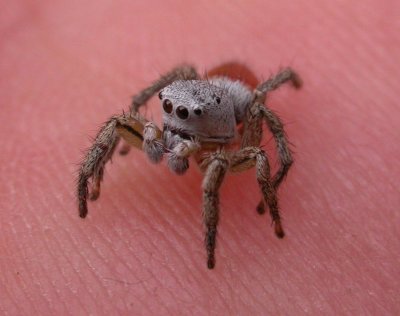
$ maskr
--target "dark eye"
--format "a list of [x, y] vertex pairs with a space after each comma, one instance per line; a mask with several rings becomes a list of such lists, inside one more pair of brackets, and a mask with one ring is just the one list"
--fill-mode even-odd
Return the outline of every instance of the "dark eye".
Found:
[[217, 104], [220, 104], [221, 101], [220, 97], [216, 97], [216, 100]]
[[202, 110], [198, 108], [197, 107], [194, 111], [194, 113], [198, 116], [200, 116], [202, 114]]
[[160, 91], [158, 95], [158, 96], [161, 101], [162, 97], [162, 91]]
[[163, 108], [166, 113], [171, 113], [173, 109], [173, 106], [170, 100], [166, 99], [163, 102]]
[[176, 109], [176, 113], [177, 115], [180, 119], [184, 119], [188, 118], [189, 114], [188, 110], [186, 110], [188, 109], [182, 106], [180, 106]]

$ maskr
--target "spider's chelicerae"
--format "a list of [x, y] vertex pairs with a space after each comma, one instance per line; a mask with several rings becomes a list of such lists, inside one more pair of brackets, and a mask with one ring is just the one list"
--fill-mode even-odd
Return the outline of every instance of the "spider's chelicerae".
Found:
[[[301, 78], [292, 70], [287, 68], [265, 82], [259, 83], [254, 75], [243, 65], [232, 63], [215, 68], [209, 72], [206, 79], [200, 78], [195, 69], [186, 65], [180, 66], [167, 73], [134, 97], [129, 113], [111, 117], [100, 130], [80, 165], [77, 187], [77, 193], [80, 217], [85, 218], [88, 212], [87, 197], [94, 201], [98, 198], [105, 165], [112, 155], [120, 139], [125, 141], [119, 153], [126, 154], [131, 146], [142, 149], [152, 162], [159, 163], [165, 154], [170, 169], [177, 174], [183, 174], [189, 167], [189, 157], [193, 156], [204, 175], [202, 186], [203, 192], [203, 207], [202, 211], [205, 229], [205, 245], [207, 253], [207, 265], [211, 270], [215, 264], [214, 255], [219, 214], [219, 189], [227, 171], [240, 172], [256, 166], [256, 176], [262, 195], [261, 201], [256, 208], [260, 214], [264, 213], [264, 200], [267, 205], [274, 224], [275, 234], [280, 238], [284, 237], [278, 205], [276, 190], [286, 175], [293, 161], [291, 153], [282, 123], [278, 116], [264, 104], [268, 93], [287, 81], [297, 88], [301, 87]], [[270, 176], [270, 167], [267, 156], [260, 146], [263, 122], [265, 122], [273, 136], [277, 145], [279, 168], [274, 176]], [[163, 125], [162, 130], [139, 113], [139, 108], [146, 102], [157, 93], [163, 108]], [[90, 197], [88, 187], [89, 181], [91, 185]]]

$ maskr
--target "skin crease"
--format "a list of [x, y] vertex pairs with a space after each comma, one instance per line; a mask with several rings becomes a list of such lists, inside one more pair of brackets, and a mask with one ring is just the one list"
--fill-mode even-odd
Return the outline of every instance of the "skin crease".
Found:
[[[0, 310], [2, 315], [155, 315], [180, 314], [209, 315], [235, 314], [242, 315], [393, 315], [400, 313], [398, 281], [400, 276], [399, 195], [399, 72], [398, 1], [324, 2], [314, 1], [259, 1], [250, 6], [245, 1], [236, 3], [206, 1], [193, 3], [78, 1], [11, 1], [2, 3], [0, 11], [0, 128], [1, 142], [0, 221]], [[74, 194], [77, 163], [100, 125], [110, 116], [128, 108], [130, 96], [179, 63], [190, 62], [202, 71], [230, 60], [245, 62], [261, 79], [266, 79], [280, 67], [291, 66], [302, 76], [305, 85], [299, 92], [286, 86], [268, 96], [268, 104], [282, 117], [295, 152], [295, 163], [279, 192], [281, 210], [286, 237], [280, 241], [274, 236], [268, 215], [259, 216], [255, 209], [260, 197], [254, 171], [228, 176], [221, 188], [221, 213], [214, 271], [207, 270], [201, 216], [201, 174], [193, 165], [183, 177], [172, 175], [165, 163], [152, 166], [141, 152], [134, 149], [125, 157], [116, 155], [107, 167], [100, 200], [89, 204], [89, 215], [85, 220], [79, 219]], [[146, 115], [159, 123], [161, 110], [156, 97], [149, 105]], [[274, 159], [274, 143], [266, 132], [262, 146]]]

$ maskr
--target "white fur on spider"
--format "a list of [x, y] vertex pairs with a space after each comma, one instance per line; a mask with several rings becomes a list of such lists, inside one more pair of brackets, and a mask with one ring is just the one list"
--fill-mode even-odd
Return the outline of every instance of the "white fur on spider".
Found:
[[251, 104], [252, 98], [252, 92], [241, 81], [233, 81], [227, 78], [219, 77], [208, 81], [202, 80], [179, 80], [166, 87], [161, 91], [162, 101], [164, 104], [168, 100], [173, 107], [163, 111], [163, 122], [167, 129], [179, 131], [181, 134], [196, 135], [200, 141], [205, 142], [228, 143], [234, 139], [236, 134], [236, 126], [244, 117], [247, 107]]

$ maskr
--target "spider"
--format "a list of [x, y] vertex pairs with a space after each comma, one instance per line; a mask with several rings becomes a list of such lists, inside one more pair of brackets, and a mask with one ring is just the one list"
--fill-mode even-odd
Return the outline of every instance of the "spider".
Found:
[[[240, 172], [256, 166], [256, 178], [263, 196], [256, 208], [261, 215], [265, 212], [264, 200], [268, 207], [273, 222], [275, 234], [279, 239], [284, 237], [276, 192], [293, 162], [292, 155], [281, 120], [273, 111], [264, 105], [268, 93], [286, 82], [292, 83], [295, 88], [300, 88], [302, 84], [300, 77], [290, 68], [286, 68], [266, 81], [259, 83], [253, 73], [244, 65], [237, 63], [228, 63], [212, 69], [204, 79], [200, 77], [194, 67], [187, 65], [178, 66], [162, 76], [152, 84], [134, 97], [129, 112], [111, 117], [101, 128], [81, 163], [77, 183], [77, 197], [80, 217], [85, 218], [88, 212], [87, 199], [96, 200], [100, 193], [100, 184], [103, 178], [105, 165], [111, 158], [121, 138], [125, 141], [119, 153], [127, 154], [131, 146], [142, 149], [152, 163], [159, 163], [165, 155], [169, 168], [175, 173], [181, 175], [189, 168], [189, 156], [194, 157], [204, 175], [202, 184], [203, 196], [202, 212], [205, 229], [205, 246], [207, 254], [207, 267], [212, 270], [215, 265], [215, 253], [217, 228], [219, 217], [219, 189], [227, 171]], [[263, 132], [262, 127], [264, 121], [276, 141], [279, 167], [275, 174], [271, 177], [269, 161], [266, 154], [260, 147]], [[163, 109], [163, 125], [162, 130], [142, 115], [138, 109], [157, 93]]]

